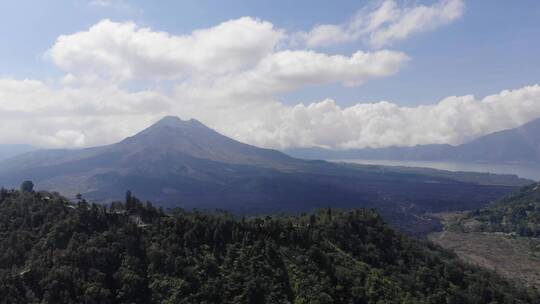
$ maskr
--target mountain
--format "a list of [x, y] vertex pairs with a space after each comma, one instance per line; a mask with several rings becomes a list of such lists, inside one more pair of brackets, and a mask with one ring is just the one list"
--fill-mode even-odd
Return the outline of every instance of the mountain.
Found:
[[320, 148], [304, 148], [285, 150], [289, 154], [298, 157], [313, 159], [365, 159], [398, 160], [441, 161], [491, 162], [540, 162], [540, 117], [519, 127], [489, 134], [478, 138], [467, 143], [456, 146], [448, 145], [423, 145], [411, 147], [391, 147], [375, 149], [371, 148], [346, 150], [332, 150]]
[[0, 161], [18, 155], [35, 149], [35, 148], [29, 145], [17, 144], [0, 144]]
[[139, 153], [150, 152], [159, 153], [181, 153], [189, 156], [207, 160], [232, 164], [253, 165], [259, 165], [271, 167], [288, 167], [290, 163], [295, 163], [296, 161], [287, 155], [277, 151], [268, 149], [263, 149], [242, 143], [222, 135], [200, 123], [199, 121], [192, 119], [188, 121], [184, 121], [177, 117], [168, 116], [162, 119], [155, 124], [132, 137], [127, 138], [113, 147], [119, 151], [129, 151], [129, 153]]
[[144, 157], [153, 160], [165, 157], [169, 154], [180, 154], [184, 157], [190, 157], [231, 164], [248, 165], [253, 164], [271, 167], [276, 166], [285, 166], [294, 159], [283, 153], [274, 150], [262, 149], [239, 142], [224, 136], [205, 126], [197, 120], [184, 121], [176, 117], [169, 116], [162, 119], [148, 128], [115, 144], [111, 145], [77, 150], [60, 149], [56, 150], [41, 150], [28, 153], [6, 163], [11, 168], [23, 169], [29, 167], [45, 165], [57, 165], [85, 160], [98, 161], [106, 161], [104, 155], [114, 158], [122, 153], [121, 165], [131, 161], [136, 161], [136, 157]]
[[470, 142], [457, 147], [457, 152], [456, 159], [461, 160], [503, 161], [512, 161], [535, 162], [540, 161], [540, 118], [539, 118], [517, 128], [502, 131], [483, 136]]
[[435, 229], [439, 223], [423, 216], [425, 212], [478, 208], [530, 181], [511, 176], [469, 173], [454, 173], [432, 170], [424, 170], [341, 164], [296, 159], [275, 150], [257, 148], [226, 137], [194, 120], [184, 121], [175, 117], [166, 117], [133, 136], [111, 145], [75, 150], [42, 150], [34, 151], [0, 162], [0, 186], [17, 187], [24, 180], [32, 180], [37, 188], [54, 190], [74, 198], [77, 192], [94, 201], [108, 202], [122, 198], [128, 188], [142, 198], [169, 207], [209, 209], [219, 208], [247, 214], [283, 212], [300, 212], [328, 206], [345, 208], [360, 207], [378, 208], [393, 224], [416, 232]]
[[452, 253], [430, 243], [405, 236], [389, 228], [374, 211], [362, 209], [343, 211], [327, 209], [299, 216], [281, 215], [237, 218], [226, 213], [209, 214], [179, 210], [165, 213], [131, 196], [126, 197], [125, 204], [115, 203], [108, 207], [80, 201], [75, 204], [55, 193], [2, 191], [0, 195], [0, 221], [2, 228], [0, 241], [0, 303], [168, 303], [331, 303], [539, 303], [540, 297], [537, 290], [525, 288], [492, 272], [464, 263]]
[[[17, 179], [32, 179], [44, 186], [73, 195], [80, 192], [98, 200], [109, 200], [120, 197], [120, 193], [130, 186], [137, 189], [143, 186], [147, 189], [154, 187], [166, 187], [175, 183], [174, 178], [180, 178], [175, 182], [193, 187], [204, 181], [219, 185], [221, 176], [251, 170], [252, 166], [257, 165], [256, 172], [277, 168], [285, 170], [295, 163], [301, 162], [275, 150], [262, 149], [235, 141], [218, 133], [195, 120], [183, 121], [176, 117], [165, 117], [150, 127], [115, 144], [84, 149], [70, 150], [66, 149], [33, 151], [1, 163], [0, 180], [7, 185], [16, 186]], [[201, 185], [199, 192], [208, 191]], [[107, 188], [116, 193], [110, 196]]]

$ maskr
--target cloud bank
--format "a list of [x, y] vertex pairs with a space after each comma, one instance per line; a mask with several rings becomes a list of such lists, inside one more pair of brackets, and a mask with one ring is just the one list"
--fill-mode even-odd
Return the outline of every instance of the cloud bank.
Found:
[[[3, 142], [25, 142], [54, 147], [98, 145], [113, 142], [131, 134], [167, 114], [175, 114], [185, 118], [197, 118], [224, 133], [242, 141], [262, 146], [275, 148], [316, 146], [338, 148], [384, 147], [393, 145], [408, 146], [420, 144], [443, 143], [458, 144], [484, 134], [518, 126], [540, 116], [540, 85], [535, 85], [509, 91], [505, 91], [479, 99], [469, 95], [448, 97], [433, 105], [410, 107], [402, 107], [392, 102], [360, 103], [343, 109], [334, 101], [329, 99], [305, 105], [286, 106], [269, 96], [256, 101], [231, 99], [229, 95], [216, 92], [206, 95], [196, 93], [204, 88], [180, 88], [171, 96], [152, 91], [142, 91], [131, 93], [114, 86], [106, 88], [96, 87], [51, 89], [44, 83], [32, 81], [1, 80], [0, 85], [1, 120], [0, 125], [4, 131], [0, 135]], [[26, 122], [21, 129], [21, 121]]]
[[212, 27], [185, 34], [176, 34], [158, 31], [129, 22], [101, 21], [84, 31], [60, 36], [47, 52], [46, 57], [66, 74], [62, 79], [43, 81], [0, 78], [0, 143], [29, 143], [45, 147], [81, 147], [111, 143], [133, 134], [165, 115], [178, 115], [184, 119], [196, 118], [223, 133], [242, 141], [261, 146], [277, 148], [318, 146], [336, 148], [382, 147], [391, 145], [410, 146], [419, 144], [444, 143], [458, 144], [484, 134], [517, 126], [540, 116], [540, 85], [533, 85], [502, 92], [480, 99], [470, 96], [452, 96], [430, 105], [404, 108], [390, 101], [363, 102], [347, 107], [339, 107], [339, 101], [328, 99], [307, 104], [287, 105], [279, 101], [278, 95], [307, 87], [336, 83], [346, 86], [363, 85], [371, 80], [396, 74], [411, 60], [406, 54], [393, 50], [356, 51], [351, 54], [328, 54], [308, 46], [326, 44], [321, 33], [334, 31], [332, 44], [350, 40], [352, 29], [363, 33], [357, 39], [367, 37], [372, 45], [378, 48], [417, 32], [435, 28], [459, 17], [464, 9], [462, 1], [448, 0], [429, 6], [413, 6], [399, 7], [391, 0], [363, 9], [347, 24], [315, 27], [306, 37], [312, 40], [306, 48], [291, 48], [288, 42], [298, 37], [298, 33], [289, 33], [267, 21], [246, 17], [227, 21]]
[[353, 148], [399, 146], [409, 146], [438, 143], [460, 144], [482, 135], [510, 128], [516, 127], [540, 116], [540, 85], [533, 85], [514, 90], [507, 90], [478, 100], [473, 95], [448, 97], [433, 105], [412, 107], [402, 107], [394, 103], [383, 101], [375, 103], [361, 103], [348, 107], [342, 108], [334, 101], [329, 99], [307, 105], [301, 104], [283, 109], [284, 114], [272, 124], [273, 128], [267, 128], [266, 137], [248, 135], [245, 140], [278, 147], [306, 147], [317, 146], [335, 148]]

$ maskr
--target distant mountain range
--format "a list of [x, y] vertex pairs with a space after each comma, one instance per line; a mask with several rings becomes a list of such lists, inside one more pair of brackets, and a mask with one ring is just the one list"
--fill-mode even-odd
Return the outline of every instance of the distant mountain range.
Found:
[[292, 156], [310, 159], [363, 159], [396, 160], [437, 161], [491, 162], [540, 162], [540, 117], [519, 127], [489, 134], [478, 138], [467, 143], [456, 146], [442, 144], [422, 145], [411, 147], [393, 147], [373, 149], [374, 148], [343, 150], [333, 150], [321, 148], [303, 148], [291, 149], [284, 151]]
[[36, 149], [33, 146], [21, 144], [0, 144], [0, 160], [3, 160], [23, 153], [31, 151]]
[[16, 187], [24, 180], [33, 180], [37, 188], [58, 191], [71, 197], [80, 192], [88, 200], [105, 202], [122, 199], [128, 189], [144, 200], [150, 200], [164, 206], [207, 209], [220, 208], [242, 213], [300, 212], [328, 206], [345, 208], [358, 207], [376, 208], [395, 224], [407, 229], [431, 229], [439, 224], [420, 215], [429, 212], [478, 208], [530, 181], [511, 176], [471, 173], [456, 173], [426, 169], [412, 169], [332, 163], [297, 159], [275, 150], [262, 149], [230, 139], [194, 120], [184, 121], [176, 117], [167, 117], [135, 135], [115, 144], [91, 148], [72, 150], [61, 149], [32, 151], [0, 162], [0, 185]]

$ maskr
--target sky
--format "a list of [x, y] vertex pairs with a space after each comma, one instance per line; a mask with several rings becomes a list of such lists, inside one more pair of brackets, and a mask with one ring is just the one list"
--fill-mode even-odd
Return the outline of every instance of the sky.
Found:
[[41, 147], [62, 148], [85, 147], [113, 143], [133, 134], [166, 115], [176, 115], [184, 119], [195, 118], [220, 132], [244, 142], [270, 148], [310, 147], [315, 146], [341, 149], [442, 143], [459, 144], [488, 133], [518, 126], [540, 116], [540, 1], [513, 2], [493, 0], [378, 1], [173, 1], [77, 0], [25, 1], [1, 1], [0, 11], [0, 143], [25, 143]]

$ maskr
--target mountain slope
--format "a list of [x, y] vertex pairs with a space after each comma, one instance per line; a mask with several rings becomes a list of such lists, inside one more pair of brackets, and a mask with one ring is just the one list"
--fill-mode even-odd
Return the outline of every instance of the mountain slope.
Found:
[[481, 223], [477, 228], [482, 231], [493, 232], [513, 233], [525, 237], [533, 237], [540, 238], [540, 183], [536, 183], [522, 188], [518, 191], [508, 195], [496, 203], [490, 205], [471, 214], [471, 218]]
[[24, 180], [33, 180], [37, 188], [56, 190], [73, 198], [78, 192], [88, 199], [105, 202], [122, 198], [128, 188], [142, 198], [167, 206], [181, 206], [185, 208], [220, 208], [243, 213], [299, 212], [330, 206], [345, 208], [360, 207], [376, 208], [395, 224], [406, 229], [422, 231], [439, 227], [437, 222], [422, 216], [426, 212], [432, 212], [478, 208], [528, 182], [512, 176], [454, 173], [423, 170], [408, 170], [374, 166], [361, 166], [295, 159], [275, 150], [263, 149], [241, 143], [226, 137], [206, 127], [195, 120], [185, 121], [171, 117], [166, 117], [150, 127], [116, 144], [77, 150], [46, 150], [30, 152], [10, 159], [0, 163], [0, 185], [16, 187]]
[[[209, 190], [225, 182], [228, 175], [247, 174], [251, 172], [264, 172], [275, 169], [286, 170], [292, 166], [304, 163], [275, 150], [262, 149], [235, 141], [212, 130], [195, 120], [183, 121], [175, 117], [166, 117], [153, 125], [133, 136], [111, 145], [77, 150], [43, 150], [35, 151], [18, 156], [2, 163], [0, 167], [0, 183], [7, 185], [16, 186], [17, 182], [24, 179], [34, 179], [41, 187], [48, 187], [73, 195], [79, 192], [100, 200], [109, 200], [115, 198], [130, 185], [138, 190], [138, 183], [150, 189], [155, 185], [162, 184], [164, 188], [171, 184], [193, 184], [191, 188], [199, 187], [201, 191]], [[109, 196], [109, 190], [116, 192], [117, 196]], [[209, 189], [205, 189], [203, 183], [208, 183]]]
[[517, 128], [502, 131], [490, 134], [464, 144], [457, 147], [457, 154], [455, 159], [462, 160], [502, 161], [527, 161], [536, 162], [540, 161], [540, 118], [539, 118]]
[[123, 151], [130, 151], [130, 153], [136, 153], [146, 149], [152, 148], [154, 152], [167, 151], [181, 152], [192, 157], [233, 164], [242, 164], [247, 165], [252, 164], [270, 166], [286, 167], [288, 163], [295, 162], [295, 160], [280, 152], [268, 149], [263, 149], [242, 143], [222, 135], [204, 125], [196, 120], [183, 121], [176, 117], [169, 116], [164, 118], [149, 128], [144, 130], [132, 137], [127, 138], [119, 143], [115, 145], [116, 150]]
[[41, 150], [27, 153], [5, 163], [8, 169], [15, 168], [19, 170], [22, 168], [46, 165], [57, 165], [76, 162], [83, 160], [92, 160], [102, 155], [113, 155], [122, 154], [123, 162], [133, 161], [142, 156], [157, 159], [168, 153], [182, 154], [186, 157], [192, 157], [225, 163], [246, 165], [253, 164], [270, 166], [285, 166], [289, 162], [294, 162], [292, 158], [283, 153], [273, 150], [259, 148], [238, 142], [222, 135], [207, 127], [195, 120], [184, 121], [178, 118], [169, 116], [162, 119], [148, 128], [115, 144], [99, 147], [76, 150], [59, 149], [55, 150]]
[[494, 270], [511, 279], [540, 289], [540, 226], [540, 183], [534, 183], [508, 195], [496, 202], [476, 211], [464, 213], [442, 215], [445, 228], [443, 232], [430, 235], [431, 240], [442, 246], [453, 250], [461, 257], [471, 262]]
[[10, 158], [19, 154], [25, 153], [35, 149], [35, 148], [29, 145], [15, 144], [0, 144], [0, 161], [5, 159]]
[[375, 149], [370, 148], [346, 150], [333, 150], [318, 148], [305, 148], [285, 150], [289, 154], [298, 157], [313, 159], [365, 159], [398, 160], [441, 161], [507, 162], [540, 162], [540, 118], [516, 128], [500, 131], [483, 136], [464, 144], [456, 146], [446, 145], [422, 145], [411, 147], [391, 147]]
[[177, 210], [167, 215], [129, 195], [124, 204], [115, 203], [109, 208], [82, 201], [74, 205], [58, 195], [47, 193], [2, 192], [0, 196], [0, 223], [4, 223], [0, 237], [0, 300], [7, 303], [344, 303], [535, 303], [540, 300], [537, 291], [525, 289], [502, 279], [494, 273], [464, 264], [453, 254], [430, 244], [409, 238], [391, 229], [371, 210], [353, 210], [346, 212], [327, 210], [300, 216], [270, 216], [239, 219], [225, 213], [207, 214]]

